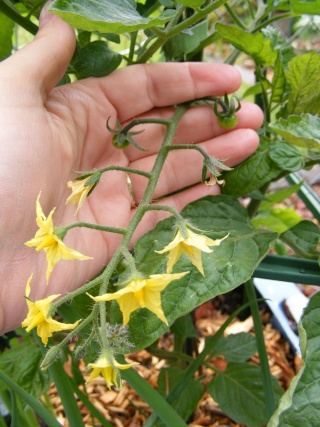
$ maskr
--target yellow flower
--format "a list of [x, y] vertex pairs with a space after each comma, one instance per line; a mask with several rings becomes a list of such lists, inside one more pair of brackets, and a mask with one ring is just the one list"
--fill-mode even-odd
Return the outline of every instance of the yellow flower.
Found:
[[107, 293], [103, 295], [91, 298], [96, 301], [106, 301], [117, 300], [123, 315], [123, 324], [126, 325], [129, 321], [130, 316], [132, 312], [139, 308], [146, 308], [152, 312], [161, 320], [165, 323], [168, 324], [167, 320], [163, 312], [161, 304], [161, 297], [160, 292], [171, 282], [179, 279], [185, 276], [189, 272], [182, 272], [184, 273], [172, 274], [158, 274], [152, 275], [147, 279], [142, 278], [132, 279], [127, 286], [114, 293]]
[[43, 249], [45, 251], [48, 265], [47, 268], [46, 277], [47, 283], [56, 263], [61, 259], [71, 260], [75, 259], [82, 260], [92, 259], [92, 258], [84, 255], [66, 246], [60, 238], [55, 233], [52, 217], [55, 210], [55, 208], [50, 212], [47, 219], [43, 212], [39, 201], [41, 193], [39, 193], [36, 204], [36, 222], [39, 228], [35, 235], [35, 237], [24, 244], [29, 247], [35, 247], [37, 252]]
[[173, 241], [163, 249], [159, 251], [154, 251], [160, 254], [167, 252], [169, 252], [168, 256], [167, 271], [169, 273], [171, 273], [174, 265], [177, 263], [181, 255], [184, 254], [189, 258], [194, 266], [199, 270], [202, 275], [204, 275], [201, 252], [211, 253], [213, 251], [208, 246], [219, 246], [224, 239], [228, 237], [228, 235], [221, 239], [214, 240], [202, 235], [197, 234], [193, 232], [187, 228], [188, 237], [184, 238], [179, 229]]
[[78, 203], [78, 208], [77, 206], [76, 213], [77, 213], [79, 209], [82, 205], [85, 199], [90, 191], [94, 186], [95, 184], [88, 185], [86, 186], [84, 185], [88, 179], [89, 178], [84, 178], [86, 179], [74, 181], [70, 181], [67, 183], [68, 187], [72, 189], [72, 191], [71, 195], [67, 198], [66, 203], [74, 204]]
[[112, 363], [109, 362], [105, 356], [100, 356], [98, 360], [94, 363], [89, 363], [88, 367], [89, 365], [93, 369], [87, 381], [87, 382], [97, 377], [101, 374], [105, 379], [108, 388], [110, 388], [114, 385], [116, 388], [120, 388], [121, 386], [119, 371], [119, 369], [123, 370], [131, 368], [134, 365], [139, 364], [135, 362], [128, 364], [119, 364], [113, 357]]
[[40, 337], [44, 345], [47, 345], [48, 341], [48, 338], [52, 336], [53, 332], [65, 330], [73, 329], [79, 324], [80, 320], [72, 324], [67, 324], [59, 322], [55, 320], [50, 316], [48, 314], [50, 308], [51, 302], [55, 299], [61, 295], [59, 294], [50, 296], [44, 299], [34, 302], [28, 299], [31, 290], [30, 283], [32, 279], [32, 274], [27, 283], [26, 287], [26, 291], [27, 303], [29, 311], [25, 320], [21, 323], [28, 333], [34, 328], [37, 327], [37, 333]]

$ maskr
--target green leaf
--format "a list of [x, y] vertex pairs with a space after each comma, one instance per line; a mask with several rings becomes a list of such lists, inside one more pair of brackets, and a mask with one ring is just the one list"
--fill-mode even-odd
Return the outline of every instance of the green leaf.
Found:
[[[266, 424], [267, 420], [265, 401], [265, 395], [262, 382], [261, 368], [256, 366], [244, 363], [229, 363], [225, 371], [218, 371], [208, 387], [208, 391], [213, 398], [219, 405], [219, 406], [227, 415], [238, 423], [243, 424], [247, 427], [260, 427]], [[276, 402], [277, 403], [284, 392], [278, 383], [277, 379], [273, 377], [273, 386]]]
[[285, 90], [286, 82], [283, 66], [279, 54], [275, 63], [274, 70], [274, 75], [272, 81], [272, 85], [271, 102], [274, 103], [281, 103], [284, 95]]
[[12, 52], [12, 38], [13, 32], [14, 22], [2, 13], [0, 11], [0, 61], [1, 61], [10, 56]]
[[170, 328], [172, 333], [181, 337], [186, 338], [197, 338], [198, 334], [193, 322], [190, 314], [186, 314], [185, 316], [180, 317], [172, 324]]
[[320, 312], [320, 293], [316, 293], [310, 300], [299, 325], [300, 346], [304, 363], [298, 374], [292, 381], [289, 388], [282, 398], [277, 410], [272, 417], [268, 424], [268, 427], [285, 427], [318, 426], [320, 417], [319, 395], [320, 383], [320, 367], [319, 363], [320, 351], [320, 326], [319, 322]]
[[257, 64], [268, 66], [273, 65], [275, 62], [277, 57], [277, 53], [271, 46], [271, 40], [266, 38], [260, 33], [251, 34], [237, 27], [230, 25], [226, 25], [218, 23], [216, 26], [216, 29], [221, 37], [234, 45], [235, 47], [251, 56]]
[[177, 3], [179, 3], [191, 8], [195, 9], [199, 7], [205, 3], [206, 3], [206, 0], [177, 0]]
[[[203, 394], [203, 387], [201, 383], [193, 379], [188, 382], [188, 386], [184, 390], [171, 404], [171, 405], [176, 411], [184, 420], [188, 420], [190, 416], [195, 410]], [[158, 379], [158, 391], [161, 395], [165, 397], [172, 388], [183, 379], [184, 372], [180, 370], [171, 368], [165, 368], [161, 370]], [[156, 423], [157, 427], [164, 426], [164, 423], [159, 421]]]
[[302, 114], [299, 116], [295, 115], [289, 116], [287, 120], [282, 118], [277, 121], [270, 123], [269, 126], [271, 129], [283, 137], [288, 143], [305, 148], [312, 149], [320, 151], [320, 118], [317, 117], [310, 114]]
[[319, 15], [320, 13], [320, 0], [292, 0], [290, 1], [292, 9], [292, 12], [298, 14], [312, 14]]
[[247, 333], [241, 332], [243, 333], [233, 334], [226, 337], [222, 336], [218, 341], [214, 347], [213, 352], [211, 352], [211, 356], [219, 355], [223, 355], [228, 362], [244, 362], [247, 360], [257, 352], [256, 339], [251, 335]]
[[275, 204], [283, 201], [291, 196], [297, 192], [301, 187], [303, 183], [302, 181], [301, 183], [291, 186], [286, 187], [275, 192], [271, 194], [269, 193], [266, 194], [267, 200], [264, 200], [260, 205], [259, 210], [264, 210], [268, 209]]
[[182, 32], [176, 36], [171, 38], [165, 43], [164, 47], [164, 51], [167, 58], [180, 58], [196, 49], [200, 44], [207, 36], [208, 32], [208, 21], [204, 20], [195, 25], [188, 30], [188, 32]]
[[135, 8], [135, 2], [128, 0], [80, 0], [76, 2], [69, 0], [54, 0], [50, 5], [49, 9], [62, 18], [70, 25], [76, 28], [89, 31], [98, 31], [104, 33], [113, 33], [118, 34], [136, 31], [140, 29], [145, 29], [154, 26], [165, 24], [174, 14], [174, 10], [166, 10], [160, 15], [149, 18], [142, 17]]
[[38, 398], [49, 388], [50, 382], [48, 372], [39, 370], [40, 363], [42, 359], [42, 353], [36, 342], [32, 340], [28, 340], [3, 352], [0, 357], [0, 369], [16, 383], [32, 396]]
[[270, 25], [263, 29], [262, 30], [264, 37], [270, 39], [271, 43], [271, 48], [278, 52], [278, 57], [280, 58], [283, 65], [286, 65], [295, 55], [293, 47], [289, 44], [281, 31], [277, 28]]
[[320, 75], [319, 71], [320, 67], [320, 55], [315, 52], [309, 52], [309, 53], [296, 57], [289, 62], [289, 68], [286, 74], [286, 77], [291, 89], [289, 93], [288, 105], [287, 106], [287, 111], [289, 115], [294, 114], [309, 113], [315, 115], [319, 113], [320, 105], [320, 95], [319, 91], [320, 83]]
[[319, 226], [311, 221], [304, 220], [300, 222], [296, 225], [288, 230], [281, 236], [289, 246], [299, 250], [306, 254], [316, 253], [319, 248], [318, 248], [320, 236], [320, 231]]
[[74, 67], [76, 71], [80, 78], [91, 77], [100, 77], [105, 76], [117, 69], [120, 64], [122, 60], [122, 55], [113, 51], [108, 47], [107, 43], [101, 40], [97, 40], [87, 44], [80, 49], [74, 61]]
[[283, 170], [290, 172], [294, 172], [298, 171], [304, 167], [304, 159], [301, 154], [299, 150], [293, 146], [290, 145], [283, 141], [279, 141], [270, 147], [269, 155], [274, 164]]
[[292, 208], [285, 208], [279, 207], [268, 210], [263, 211], [259, 211], [256, 217], [252, 219], [252, 222], [257, 228], [262, 227], [266, 227], [271, 230], [277, 232], [281, 233], [292, 227], [297, 224], [301, 221], [302, 217], [296, 213], [296, 211]]
[[304, 164], [302, 154], [294, 147], [282, 141], [272, 142], [265, 138], [261, 138], [259, 149], [254, 154], [241, 164], [236, 167], [231, 171], [224, 174], [225, 184], [221, 192], [238, 197], [247, 194], [259, 188], [266, 183], [277, 178], [282, 172], [286, 170], [290, 172], [300, 170]]
[[[191, 272], [181, 279], [173, 282], [162, 292], [162, 307], [169, 324], [215, 296], [230, 291], [250, 278], [256, 267], [267, 253], [271, 244], [276, 239], [277, 234], [255, 229], [249, 220], [246, 209], [239, 204], [234, 198], [223, 196], [212, 197], [208, 196], [186, 206], [182, 212], [183, 217], [197, 228], [206, 231], [202, 233], [216, 240], [230, 234], [218, 247], [214, 247], [212, 252], [202, 254], [205, 277], [194, 268], [187, 257], [182, 256], [174, 268], [174, 272]], [[174, 219], [170, 218], [161, 222], [137, 242], [135, 248], [135, 258], [139, 270], [148, 275], [166, 272], [167, 254], [160, 255], [154, 251], [164, 248], [174, 237]], [[148, 310], [144, 308], [137, 310], [131, 314], [129, 325], [130, 336], [129, 341], [135, 344], [137, 348], [144, 348], [152, 343], [167, 330], [167, 326]], [[122, 317], [117, 302], [111, 303], [110, 319], [115, 323], [122, 323]]]

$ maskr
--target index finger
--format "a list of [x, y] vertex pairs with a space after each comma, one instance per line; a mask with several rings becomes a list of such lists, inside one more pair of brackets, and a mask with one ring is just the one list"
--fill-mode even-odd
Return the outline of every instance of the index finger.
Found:
[[129, 120], [154, 108], [177, 104], [208, 96], [219, 96], [236, 91], [242, 82], [239, 72], [232, 66], [225, 64], [187, 63], [159, 63], [155, 64], [142, 64], [130, 66], [116, 71], [107, 77], [98, 80], [107, 99], [111, 102], [118, 112], [119, 121]]

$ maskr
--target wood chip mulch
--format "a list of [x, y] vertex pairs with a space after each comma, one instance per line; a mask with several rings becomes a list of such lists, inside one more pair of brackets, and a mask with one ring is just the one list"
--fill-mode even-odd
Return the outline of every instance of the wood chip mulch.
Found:
[[[99, 377], [86, 384], [86, 391], [91, 401], [110, 423], [117, 427], [142, 427], [152, 412], [149, 407], [124, 380], [121, 391], [107, 389], [103, 378]], [[264, 324], [264, 332], [271, 371], [274, 376], [278, 378], [280, 384], [284, 389], [288, 388], [292, 379], [301, 367], [301, 360], [299, 356], [294, 356], [291, 351], [288, 342], [283, 339], [279, 331], [273, 328], [270, 322], [271, 313], [263, 308], [260, 313]], [[193, 416], [188, 425], [192, 427], [246, 427], [232, 421], [222, 412], [209, 394], [205, 392]], [[200, 337], [197, 341], [199, 351], [203, 348], [204, 338], [215, 333], [226, 320], [229, 315], [216, 308], [210, 300], [195, 311], [195, 323]], [[130, 360], [140, 362], [135, 368], [138, 372], [153, 388], [157, 389], [157, 379], [161, 368], [166, 367], [166, 361], [158, 358], [143, 350], [130, 355]], [[57, 420], [65, 427], [69, 426], [64, 410], [54, 384], [49, 389], [50, 400], [55, 409]], [[243, 321], [235, 320], [228, 328], [226, 334], [244, 332], [253, 333], [253, 321], [251, 316]], [[93, 421], [87, 408], [79, 400], [78, 404], [86, 427], [100, 427], [101, 425], [97, 420]], [[167, 350], [172, 348], [172, 337], [169, 333], [162, 338], [159, 346]], [[221, 357], [215, 357], [209, 362], [221, 370], [226, 368], [227, 362]], [[201, 373], [205, 378], [203, 385], [207, 384], [214, 375], [213, 370], [203, 367]], [[257, 354], [251, 358], [251, 363], [259, 365], [259, 359]], [[65, 368], [70, 375], [70, 364], [66, 363]], [[81, 367], [84, 373], [85, 369], [84, 363]], [[79, 387], [84, 391], [83, 387]]]

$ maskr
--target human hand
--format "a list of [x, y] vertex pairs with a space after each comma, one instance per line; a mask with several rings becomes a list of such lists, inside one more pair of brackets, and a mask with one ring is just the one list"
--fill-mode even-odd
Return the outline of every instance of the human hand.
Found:
[[[223, 64], [183, 63], [137, 65], [118, 70], [106, 77], [85, 79], [72, 84], [55, 87], [63, 75], [74, 51], [75, 39], [73, 30], [56, 16], [46, 12], [41, 15], [40, 29], [34, 41], [5, 61], [0, 64], [0, 177], [1, 181], [0, 230], [0, 267], [1, 277], [0, 302], [0, 333], [14, 329], [25, 316], [27, 310], [24, 296], [27, 279], [33, 273], [31, 299], [38, 300], [48, 295], [67, 292], [75, 289], [87, 281], [103, 267], [115, 251], [120, 239], [118, 235], [85, 229], [70, 230], [64, 243], [83, 254], [93, 257], [90, 261], [61, 261], [55, 268], [47, 286], [45, 282], [47, 264], [44, 254], [26, 247], [24, 243], [32, 238], [37, 228], [35, 221], [35, 202], [40, 191], [42, 209], [47, 216], [54, 206], [54, 226], [64, 226], [77, 221], [82, 221], [123, 228], [127, 225], [134, 211], [124, 172], [108, 172], [74, 217], [76, 207], [64, 205], [71, 192], [66, 183], [75, 177], [71, 170], [90, 170], [112, 165], [123, 166], [150, 171], [164, 135], [164, 125], [144, 125], [145, 131], [136, 137], [136, 141], [148, 151], [143, 152], [131, 147], [119, 151], [110, 144], [112, 136], [106, 129], [106, 119], [110, 116], [110, 125], [114, 127], [117, 118], [124, 125], [134, 118], [145, 117], [169, 118], [174, 112], [172, 105], [207, 96], [218, 96], [236, 91], [240, 85], [240, 76], [234, 68]], [[216, 117], [208, 107], [196, 107], [187, 111], [178, 128], [175, 143], [199, 143], [210, 155], [222, 159], [228, 158], [228, 166], [236, 165], [254, 152], [258, 144], [258, 137], [255, 131], [262, 124], [262, 113], [254, 104], [242, 103], [242, 109], [237, 113], [238, 125], [234, 130], [227, 132], [218, 126]], [[162, 198], [161, 203], [180, 209], [192, 201], [208, 194], [208, 187], [200, 183], [202, 159], [198, 153], [178, 150], [169, 155], [155, 193], [155, 198]], [[135, 235], [134, 241], [167, 215], [163, 212], [154, 211], [146, 214]], [[138, 204], [146, 184], [146, 179], [140, 176], [131, 176], [133, 192]], [[172, 197], [167, 195], [190, 185], [194, 186]], [[212, 186], [209, 193], [217, 194], [219, 189]]]

